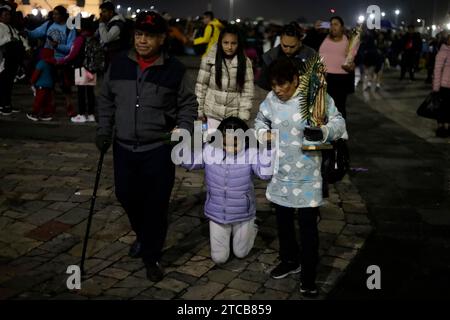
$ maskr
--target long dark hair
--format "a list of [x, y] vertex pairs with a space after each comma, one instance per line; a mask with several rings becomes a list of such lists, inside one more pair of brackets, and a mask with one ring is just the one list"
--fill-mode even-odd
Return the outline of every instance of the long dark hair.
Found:
[[246, 69], [246, 57], [244, 51], [244, 39], [238, 27], [233, 25], [227, 25], [222, 31], [219, 36], [217, 44], [217, 49], [215, 63], [216, 70], [215, 75], [215, 81], [218, 88], [222, 89], [222, 65], [225, 58], [225, 54], [223, 50], [222, 44], [222, 40], [225, 34], [232, 34], [237, 36], [238, 44], [236, 53], [238, 61], [237, 79], [236, 80], [238, 92], [242, 92], [244, 85], [245, 81]]

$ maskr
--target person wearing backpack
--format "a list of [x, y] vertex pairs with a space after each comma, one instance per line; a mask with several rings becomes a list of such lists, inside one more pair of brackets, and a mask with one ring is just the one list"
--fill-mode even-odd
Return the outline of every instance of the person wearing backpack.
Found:
[[128, 31], [126, 20], [121, 14], [117, 14], [113, 3], [109, 2], [105, 2], [100, 5], [101, 14], [100, 12], [100, 21], [98, 31], [100, 42], [103, 46], [106, 52], [107, 61], [106, 65], [109, 65], [109, 63], [117, 53], [128, 48], [130, 43], [130, 35]]
[[0, 113], [3, 115], [11, 115], [12, 112], [18, 110], [13, 108], [11, 100], [15, 77], [20, 63], [23, 59], [26, 50], [30, 49], [26, 40], [20, 36], [18, 32], [11, 24], [11, 7], [7, 5], [2, 5], [0, 8], [0, 65]]
[[75, 79], [75, 83], [78, 93], [78, 115], [71, 117], [71, 121], [75, 123], [95, 122], [94, 110], [95, 108], [95, 97], [94, 90], [96, 83], [96, 74], [104, 69], [104, 56], [102, 48], [99, 42], [94, 36], [95, 28], [92, 19], [81, 19], [81, 30], [77, 30], [77, 36], [68, 55], [60, 59], [55, 60], [57, 65], [70, 65], [74, 69]]
[[[45, 48], [53, 49], [55, 53], [55, 59], [60, 59], [66, 56], [70, 50], [76, 37], [76, 29], [70, 30], [66, 24], [69, 15], [66, 9], [62, 6], [56, 6], [53, 11], [53, 20], [44, 23], [34, 30], [27, 30], [28, 37], [34, 39], [46, 37]], [[72, 78], [73, 78], [71, 66], [61, 65], [56, 67], [56, 79], [64, 95], [67, 113], [68, 116], [71, 117], [76, 115], [73, 105], [71, 95]]]

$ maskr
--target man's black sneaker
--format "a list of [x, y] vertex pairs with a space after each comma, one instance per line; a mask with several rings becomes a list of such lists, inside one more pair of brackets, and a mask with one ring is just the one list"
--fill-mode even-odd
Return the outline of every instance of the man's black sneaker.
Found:
[[297, 263], [295, 263], [281, 262], [279, 265], [274, 268], [271, 272], [271, 277], [275, 279], [280, 279], [284, 278], [290, 274], [295, 274], [300, 272], [301, 270], [301, 265]]
[[11, 110], [13, 113], [17, 113], [21, 112], [21, 110], [13, 106], [12, 108], [11, 106]]
[[146, 270], [146, 274], [148, 279], [153, 282], [158, 282], [162, 280], [164, 276], [164, 271], [159, 262], [155, 262], [157, 263], [147, 263], [145, 264]]
[[306, 286], [302, 284], [300, 286], [300, 292], [301, 292], [303, 296], [308, 297], [312, 297], [310, 298], [317, 297], [318, 295], [318, 290], [315, 284], [314, 285], [309, 287], [310, 286]]
[[140, 242], [136, 240], [131, 246], [128, 255], [132, 258], [137, 258], [141, 257], [142, 251], [142, 246]]

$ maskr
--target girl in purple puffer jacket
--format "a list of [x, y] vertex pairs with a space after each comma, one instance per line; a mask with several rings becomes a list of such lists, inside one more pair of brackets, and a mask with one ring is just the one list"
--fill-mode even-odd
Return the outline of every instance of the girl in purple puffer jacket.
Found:
[[[234, 255], [239, 258], [244, 258], [252, 249], [257, 233], [255, 222], [256, 209], [254, 188], [252, 178], [253, 173], [263, 180], [271, 179], [272, 172], [271, 159], [269, 151], [249, 147], [245, 142], [245, 138], [230, 134], [227, 130], [236, 130], [241, 129], [244, 133], [248, 133], [248, 127], [244, 121], [235, 117], [230, 117], [223, 120], [214, 135], [217, 139], [204, 145], [202, 152], [194, 153], [194, 162], [189, 164], [183, 162], [182, 166], [190, 170], [204, 168], [205, 172], [207, 191], [206, 201], [204, 210], [205, 214], [210, 220], [210, 232], [211, 258], [216, 264], [224, 263], [228, 260], [230, 249], [230, 240], [231, 236]], [[252, 139], [252, 137], [247, 134], [248, 138]]]

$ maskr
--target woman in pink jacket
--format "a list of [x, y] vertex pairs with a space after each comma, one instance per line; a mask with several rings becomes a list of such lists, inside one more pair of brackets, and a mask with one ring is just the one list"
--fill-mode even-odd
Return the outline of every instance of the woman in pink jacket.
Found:
[[436, 136], [444, 138], [446, 137], [450, 137], [450, 130], [449, 126], [450, 120], [450, 35], [448, 35], [445, 43], [442, 44], [440, 49], [436, 57], [435, 67], [434, 71], [433, 90], [435, 92], [439, 92], [442, 100], [442, 111], [440, 117], [437, 119], [438, 123], [438, 127], [436, 131]]

